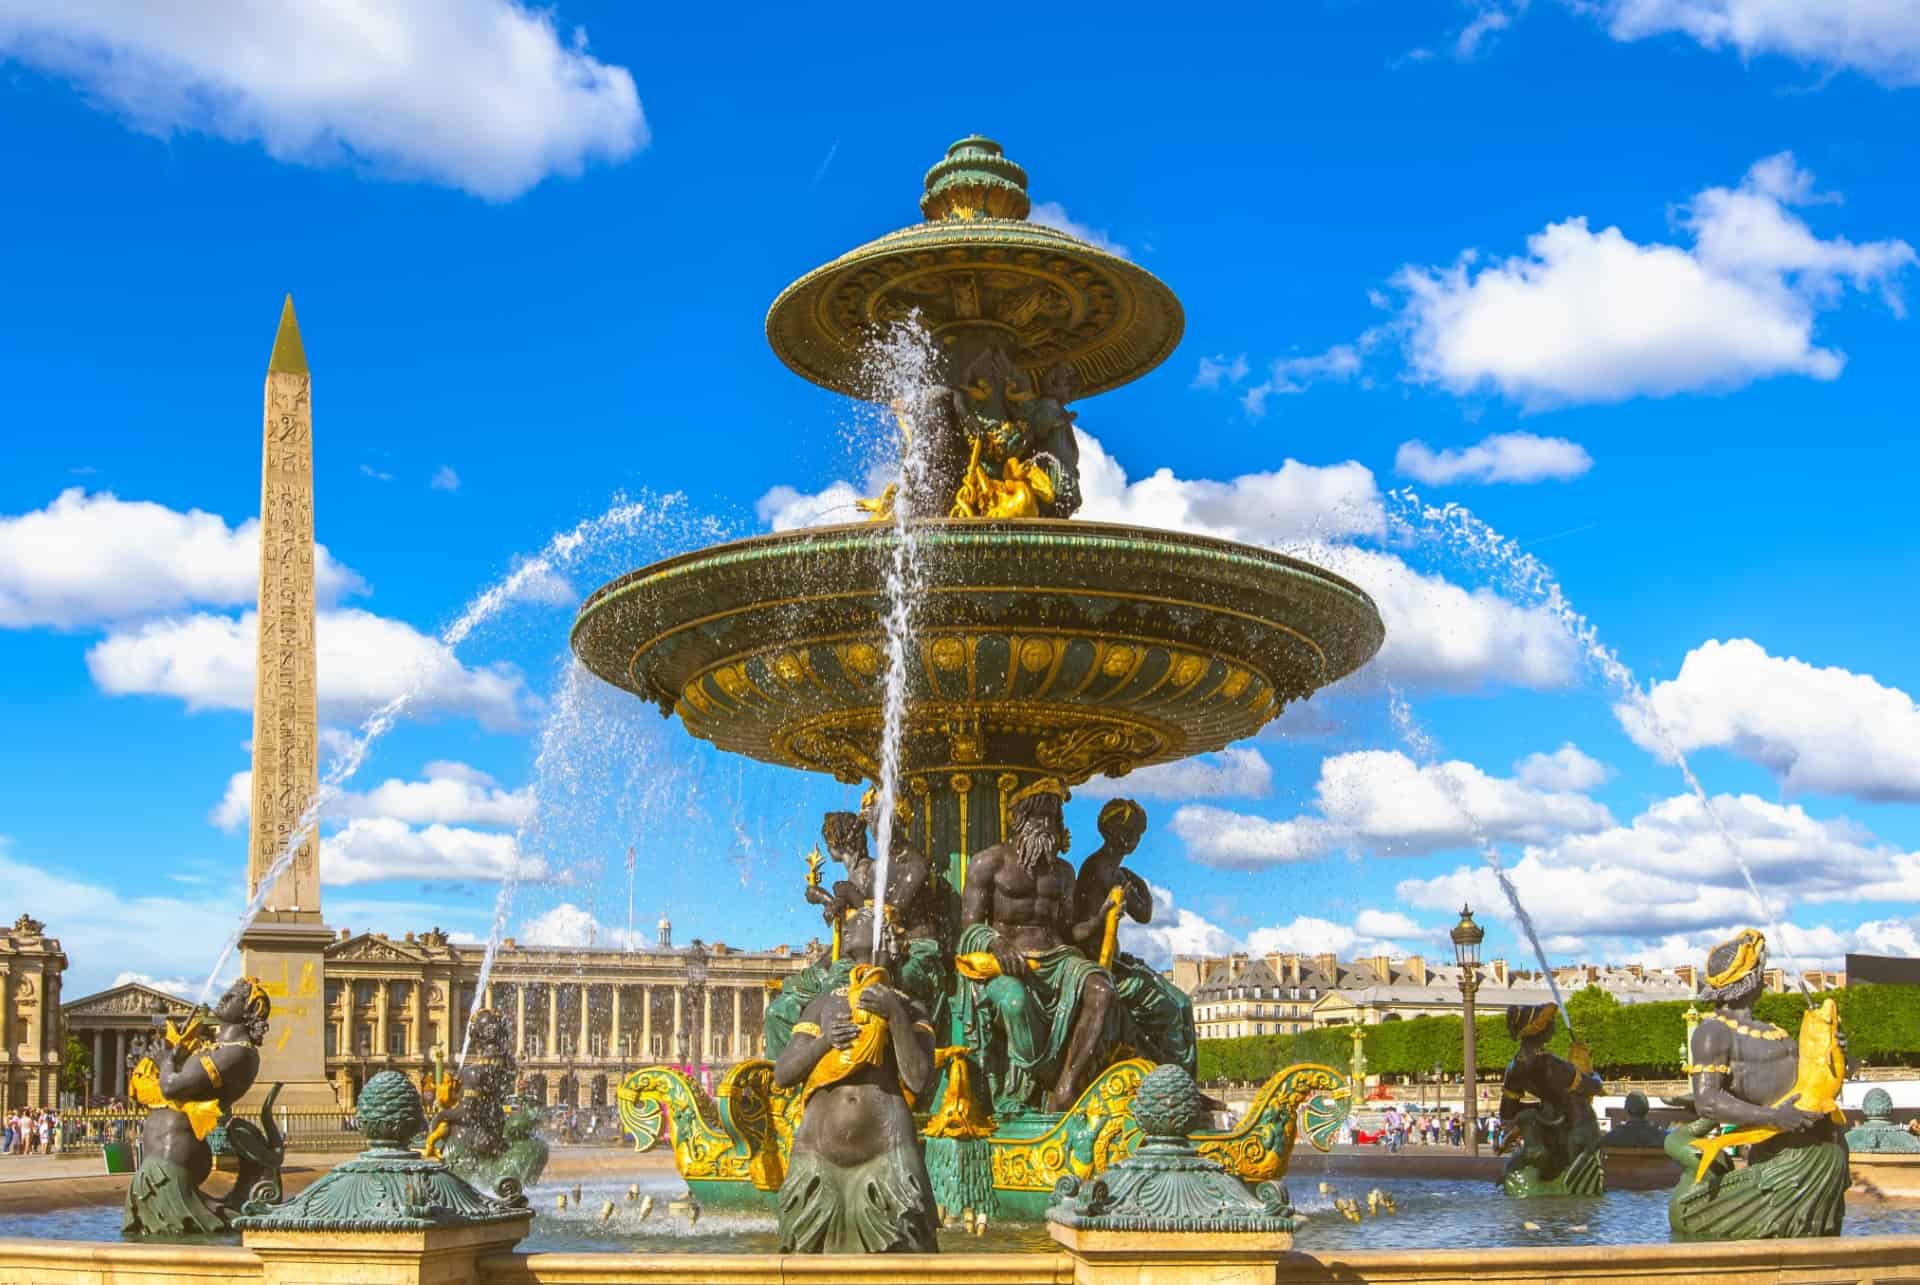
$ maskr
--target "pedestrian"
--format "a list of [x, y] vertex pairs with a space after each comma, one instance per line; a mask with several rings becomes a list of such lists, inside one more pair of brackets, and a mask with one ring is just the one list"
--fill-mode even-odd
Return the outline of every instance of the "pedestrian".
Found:
[[1401, 1120], [1396, 1107], [1390, 1105], [1386, 1110], [1384, 1116], [1384, 1128], [1386, 1133], [1389, 1153], [1396, 1153], [1400, 1150], [1401, 1140]]

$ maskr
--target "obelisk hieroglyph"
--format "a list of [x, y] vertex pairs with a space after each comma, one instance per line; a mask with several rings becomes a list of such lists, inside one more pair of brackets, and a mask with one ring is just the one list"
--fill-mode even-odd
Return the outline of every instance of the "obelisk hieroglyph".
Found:
[[[266, 376], [261, 504], [257, 658], [252, 747], [252, 787], [247, 890], [251, 899], [292, 841], [301, 817], [318, 791], [315, 571], [311, 380], [290, 294], [283, 307]], [[317, 833], [310, 828], [242, 938], [243, 971], [264, 981], [274, 1006], [259, 1075], [247, 1101], [256, 1103], [275, 1082], [285, 1083], [278, 1102], [288, 1106], [332, 1106], [337, 1100], [327, 1080], [324, 1061], [323, 950], [332, 935], [322, 922]]]

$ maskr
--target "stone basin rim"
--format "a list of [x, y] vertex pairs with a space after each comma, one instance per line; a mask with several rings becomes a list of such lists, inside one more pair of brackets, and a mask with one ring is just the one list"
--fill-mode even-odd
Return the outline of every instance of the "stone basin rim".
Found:
[[[1168, 529], [1070, 519], [991, 520], [931, 518], [911, 522], [916, 534], [933, 537], [934, 544], [1047, 544], [1061, 539], [1074, 544], [1160, 545], [1172, 552], [1211, 553], [1276, 572], [1301, 576], [1354, 596], [1379, 620], [1377, 605], [1367, 592], [1345, 577], [1309, 561], [1251, 544]], [[817, 553], [832, 549], [889, 549], [898, 538], [898, 527], [888, 522], [862, 522], [813, 527], [751, 536], [671, 556], [633, 570], [599, 587], [583, 602], [570, 633], [570, 643], [577, 649], [579, 636], [593, 614], [611, 600], [646, 582], [685, 572], [708, 560], [778, 556], [787, 551]]]

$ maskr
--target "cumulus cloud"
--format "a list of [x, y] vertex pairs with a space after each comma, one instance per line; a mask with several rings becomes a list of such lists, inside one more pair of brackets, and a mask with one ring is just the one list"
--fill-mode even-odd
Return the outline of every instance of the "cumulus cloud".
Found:
[[1515, 779], [1522, 785], [1541, 790], [1558, 791], [1589, 791], [1608, 780], [1612, 772], [1607, 766], [1586, 754], [1570, 741], [1551, 753], [1537, 752], [1529, 754], [1515, 763]]
[[[436, 761], [426, 764], [421, 781], [390, 778], [365, 792], [341, 791], [326, 797], [320, 816], [322, 826], [360, 818], [389, 817], [408, 824], [426, 824], [518, 826], [529, 817], [533, 804], [531, 789], [504, 790], [488, 775], [460, 762]], [[251, 771], [233, 773], [221, 799], [208, 816], [216, 826], [233, 833], [245, 828], [250, 816]]]
[[429, 481], [430, 489], [452, 492], [457, 490], [460, 485], [460, 478], [456, 471], [450, 466], [443, 465], [432, 475]]
[[1250, 368], [1245, 354], [1241, 353], [1230, 358], [1224, 355], [1202, 356], [1199, 360], [1198, 370], [1191, 386], [1198, 389], [1216, 389], [1223, 383], [1238, 383], [1246, 377]]
[[1264, 756], [1255, 748], [1231, 748], [1175, 762], [1140, 768], [1121, 778], [1097, 777], [1076, 789], [1077, 795], [1095, 798], [1129, 797], [1174, 799], [1237, 797], [1254, 798], [1265, 796], [1271, 788], [1272, 770]]
[[1548, 480], [1569, 480], [1590, 471], [1594, 461], [1584, 447], [1567, 439], [1519, 432], [1490, 435], [1470, 447], [1435, 450], [1419, 439], [1402, 443], [1395, 456], [1395, 471], [1432, 486], [1465, 483], [1531, 483]]
[[776, 485], [756, 500], [755, 511], [760, 521], [776, 532], [821, 525], [853, 522], [861, 519], [863, 513], [855, 506], [867, 495], [845, 480], [835, 480], [820, 492], [806, 493], [786, 484]]
[[1584, 216], [1554, 223], [1529, 238], [1526, 254], [1482, 264], [1473, 251], [1447, 267], [1404, 266], [1393, 281], [1406, 295], [1398, 317], [1412, 377], [1459, 394], [1490, 390], [1531, 408], [1733, 388], [1778, 375], [1837, 378], [1845, 357], [1813, 340], [1815, 316], [1851, 290], [1878, 292], [1898, 315], [1903, 313], [1897, 286], [1917, 255], [1902, 239], [1855, 243], [1843, 237], [1819, 238], [1793, 209], [1822, 201], [1788, 152], [1758, 161], [1734, 188], [1707, 188], [1676, 215], [1692, 246], [1636, 242], [1614, 226], [1594, 232]]
[[1577, 790], [1537, 788], [1517, 779], [1490, 776], [1472, 764], [1457, 760], [1422, 766], [1398, 751], [1366, 750], [1330, 756], [1322, 762], [1315, 793], [1318, 812], [1280, 821], [1198, 804], [1179, 808], [1171, 825], [1192, 859], [1215, 867], [1250, 869], [1315, 859], [1340, 851], [1363, 855], [1415, 856], [1476, 845], [1479, 841], [1545, 843], [1569, 834], [1592, 833], [1615, 824], [1607, 808]]
[[1130, 258], [1127, 247], [1112, 240], [1104, 229], [1097, 229], [1072, 218], [1060, 202], [1048, 201], [1035, 204], [1028, 215], [1028, 221], [1050, 227], [1066, 233], [1120, 258]]
[[1300, 916], [1288, 923], [1255, 929], [1242, 940], [1196, 912], [1177, 903], [1171, 890], [1150, 884], [1154, 907], [1151, 923], [1142, 925], [1123, 919], [1120, 930], [1120, 947], [1158, 968], [1170, 967], [1174, 956], [1281, 952], [1320, 953], [1328, 951], [1347, 957], [1358, 954], [1404, 955], [1403, 947], [1388, 937], [1417, 938], [1426, 933], [1404, 913], [1368, 909], [1360, 911], [1351, 926], [1312, 916]]
[[[1712, 807], [1770, 903], [1764, 911], [1756, 905], [1716, 823], [1692, 794], [1659, 801], [1625, 825], [1613, 825], [1529, 846], [1507, 871], [1542, 934], [1560, 940], [1562, 951], [1606, 957], [1615, 942], [1646, 948], [1677, 935], [1687, 951], [1771, 916], [1784, 916], [1790, 904], [1894, 902], [1920, 900], [1920, 854], [1885, 844], [1848, 818], [1816, 819], [1799, 806], [1779, 804], [1750, 795], [1715, 796]], [[1467, 901], [1499, 920], [1511, 916], [1490, 868], [1475, 862], [1433, 877], [1404, 879], [1395, 888], [1399, 902], [1418, 909], [1445, 910]], [[1812, 943], [1806, 953], [1830, 957], [1838, 951]]]
[[1185, 531], [1269, 546], [1318, 538], [1334, 539], [1383, 535], [1387, 526], [1380, 495], [1372, 472], [1354, 460], [1325, 467], [1288, 459], [1277, 470], [1239, 475], [1225, 481], [1179, 478], [1166, 466], [1143, 478], [1130, 481], [1123, 467], [1090, 434], [1077, 430], [1084, 518]]
[[1353, 378], [1361, 369], [1360, 351], [1354, 344], [1337, 344], [1321, 353], [1277, 359], [1270, 363], [1266, 380], [1248, 388], [1242, 395], [1242, 407], [1251, 418], [1264, 416], [1270, 397], [1300, 394], [1317, 382], [1344, 382]]
[[626, 936], [624, 928], [616, 928], [596, 919], [587, 911], [570, 902], [562, 902], [536, 915], [523, 919], [516, 933], [516, 940], [529, 945], [564, 946], [581, 947], [595, 945], [611, 947], [620, 944]]
[[1738, 638], [1725, 641], [1711, 640], [1689, 652], [1675, 678], [1652, 685], [1648, 705], [1659, 727], [1649, 722], [1647, 711], [1627, 704], [1616, 706], [1616, 715], [1638, 745], [1665, 756], [1661, 728], [1682, 753], [1705, 747], [1719, 748], [1766, 767], [1788, 791], [1844, 794], [1875, 801], [1920, 801], [1920, 706], [1903, 690], [1883, 685], [1871, 676], [1772, 655], [1752, 639]]
[[1790, 0], [1598, 0], [1587, 8], [1602, 15], [1613, 38], [1626, 42], [1669, 33], [1683, 34], [1710, 49], [1732, 48], [1744, 59], [1763, 54], [1779, 54], [1821, 68], [1854, 70], [1890, 86], [1920, 85], [1920, 9], [1904, 0], [1828, 0], [1822, 3], [1794, 3]]
[[[518, 670], [506, 664], [478, 667], [464, 666], [447, 647], [404, 623], [353, 608], [318, 612], [316, 634], [319, 711], [322, 720], [353, 722], [405, 692], [415, 692], [411, 708], [420, 712], [471, 716], [491, 730], [510, 730], [521, 725], [526, 686]], [[252, 709], [258, 616], [250, 611], [238, 617], [202, 613], [156, 620], [114, 631], [87, 652], [87, 665], [98, 688], [112, 695], [163, 695], [183, 700], [190, 709]]]
[[1123, 917], [1119, 929], [1119, 947], [1158, 968], [1168, 968], [1174, 955], [1217, 955], [1243, 948], [1236, 938], [1194, 911], [1177, 905], [1171, 889], [1149, 884], [1154, 906], [1151, 921], [1143, 925]]
[[344, 164], [390, 176], [445, 184], [489, 200], [509, 200], [551, 175], [578, 175], [589, 161], [622, 161], [648, 142], [647, 127], [631, 73], [589, 55], [583, 29], [561, 29], [553, 12], [511, 0], [417, 0], [401, 5], [352, 0], [317, 5], [291, 0], [196, 6], [151, 6], [115, 0], [64, 0], [56, 5], [0, 0], [0, 53], [67, 80], [142, 131], [162, 137], [178, 132], [204, 133], [236, 142], [258, 142], [278, 160], [315, 165]]
[[337, 833], [321, 838], [321, 879], [327, 885], [350, 885], [395, 880], [446, 881], [474, 880], [498, 882], [517, 872], [522, 879], [544, 878], [547, 868], [543, 859], [520, 854], [514, 835], [435, 823], [417, 829], [393, 816], [355, 818]]
[[[17, 515], [0, 515], [0, 628], [82, 628], [198, 606], [235, 606], [256, 601], [259, 570], [259, 522], [252, 518], [232, 528], [220, 517], [194, 508], [183, 512], [150, 501], [125, 501], [110, 492], [89, 493], [77, 487], [64, 490], [46, 507]], [[316, 593], [323, 603], [366, 589], [364, 581], [319, 545], [315, 553]]]
[[129, 984], [137, 984], [186, 999], [197, 998], [200, 983], [189, 981], [183, 978], [157, 978], [149, 974], [131, 970], [123, 970], [114, 977], [108, 988], [113, 988]]
[[[71, 962], [62, 988], [72, 998], [117, 984], [113, 979], [124, 972], [147, 978], [205, 977], [217, 945], [231, 934], [242, 908], [238, 877], [229, 892], [181, 897], [124, 894], [120, 887], [61, 871], [52, 853], [18, 855], [8, 838], [0, 835], [0, 886], [7, 889], [8, 905], [45, 920], [48, 932], [59, 939]], [[165, 924], [165, 932], [139, 930]]]

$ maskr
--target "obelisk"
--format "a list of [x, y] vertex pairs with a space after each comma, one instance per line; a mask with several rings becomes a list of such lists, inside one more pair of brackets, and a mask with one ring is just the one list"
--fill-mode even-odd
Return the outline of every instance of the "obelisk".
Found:
[[[257, 658], [252, 747], [252, 789], [247, 892], [251, 898], [291, 843], [300, 819], [318, 790], [315, 577], [311, 380], [290, 294], [283, 307], [266, 375], [261, 503]], [[243, 971], [264, 981], [274, 1006], [258, 1078], [246, 1101], [255, 1104], [276, 1081], [285, 1084], [277, 1102], [290, 1107], [336, 1105], [336, 1097], [325, 1076], [323, 950], [332, 935], [322, 922], [317, 833], [309, 828], [242, 939]]]

